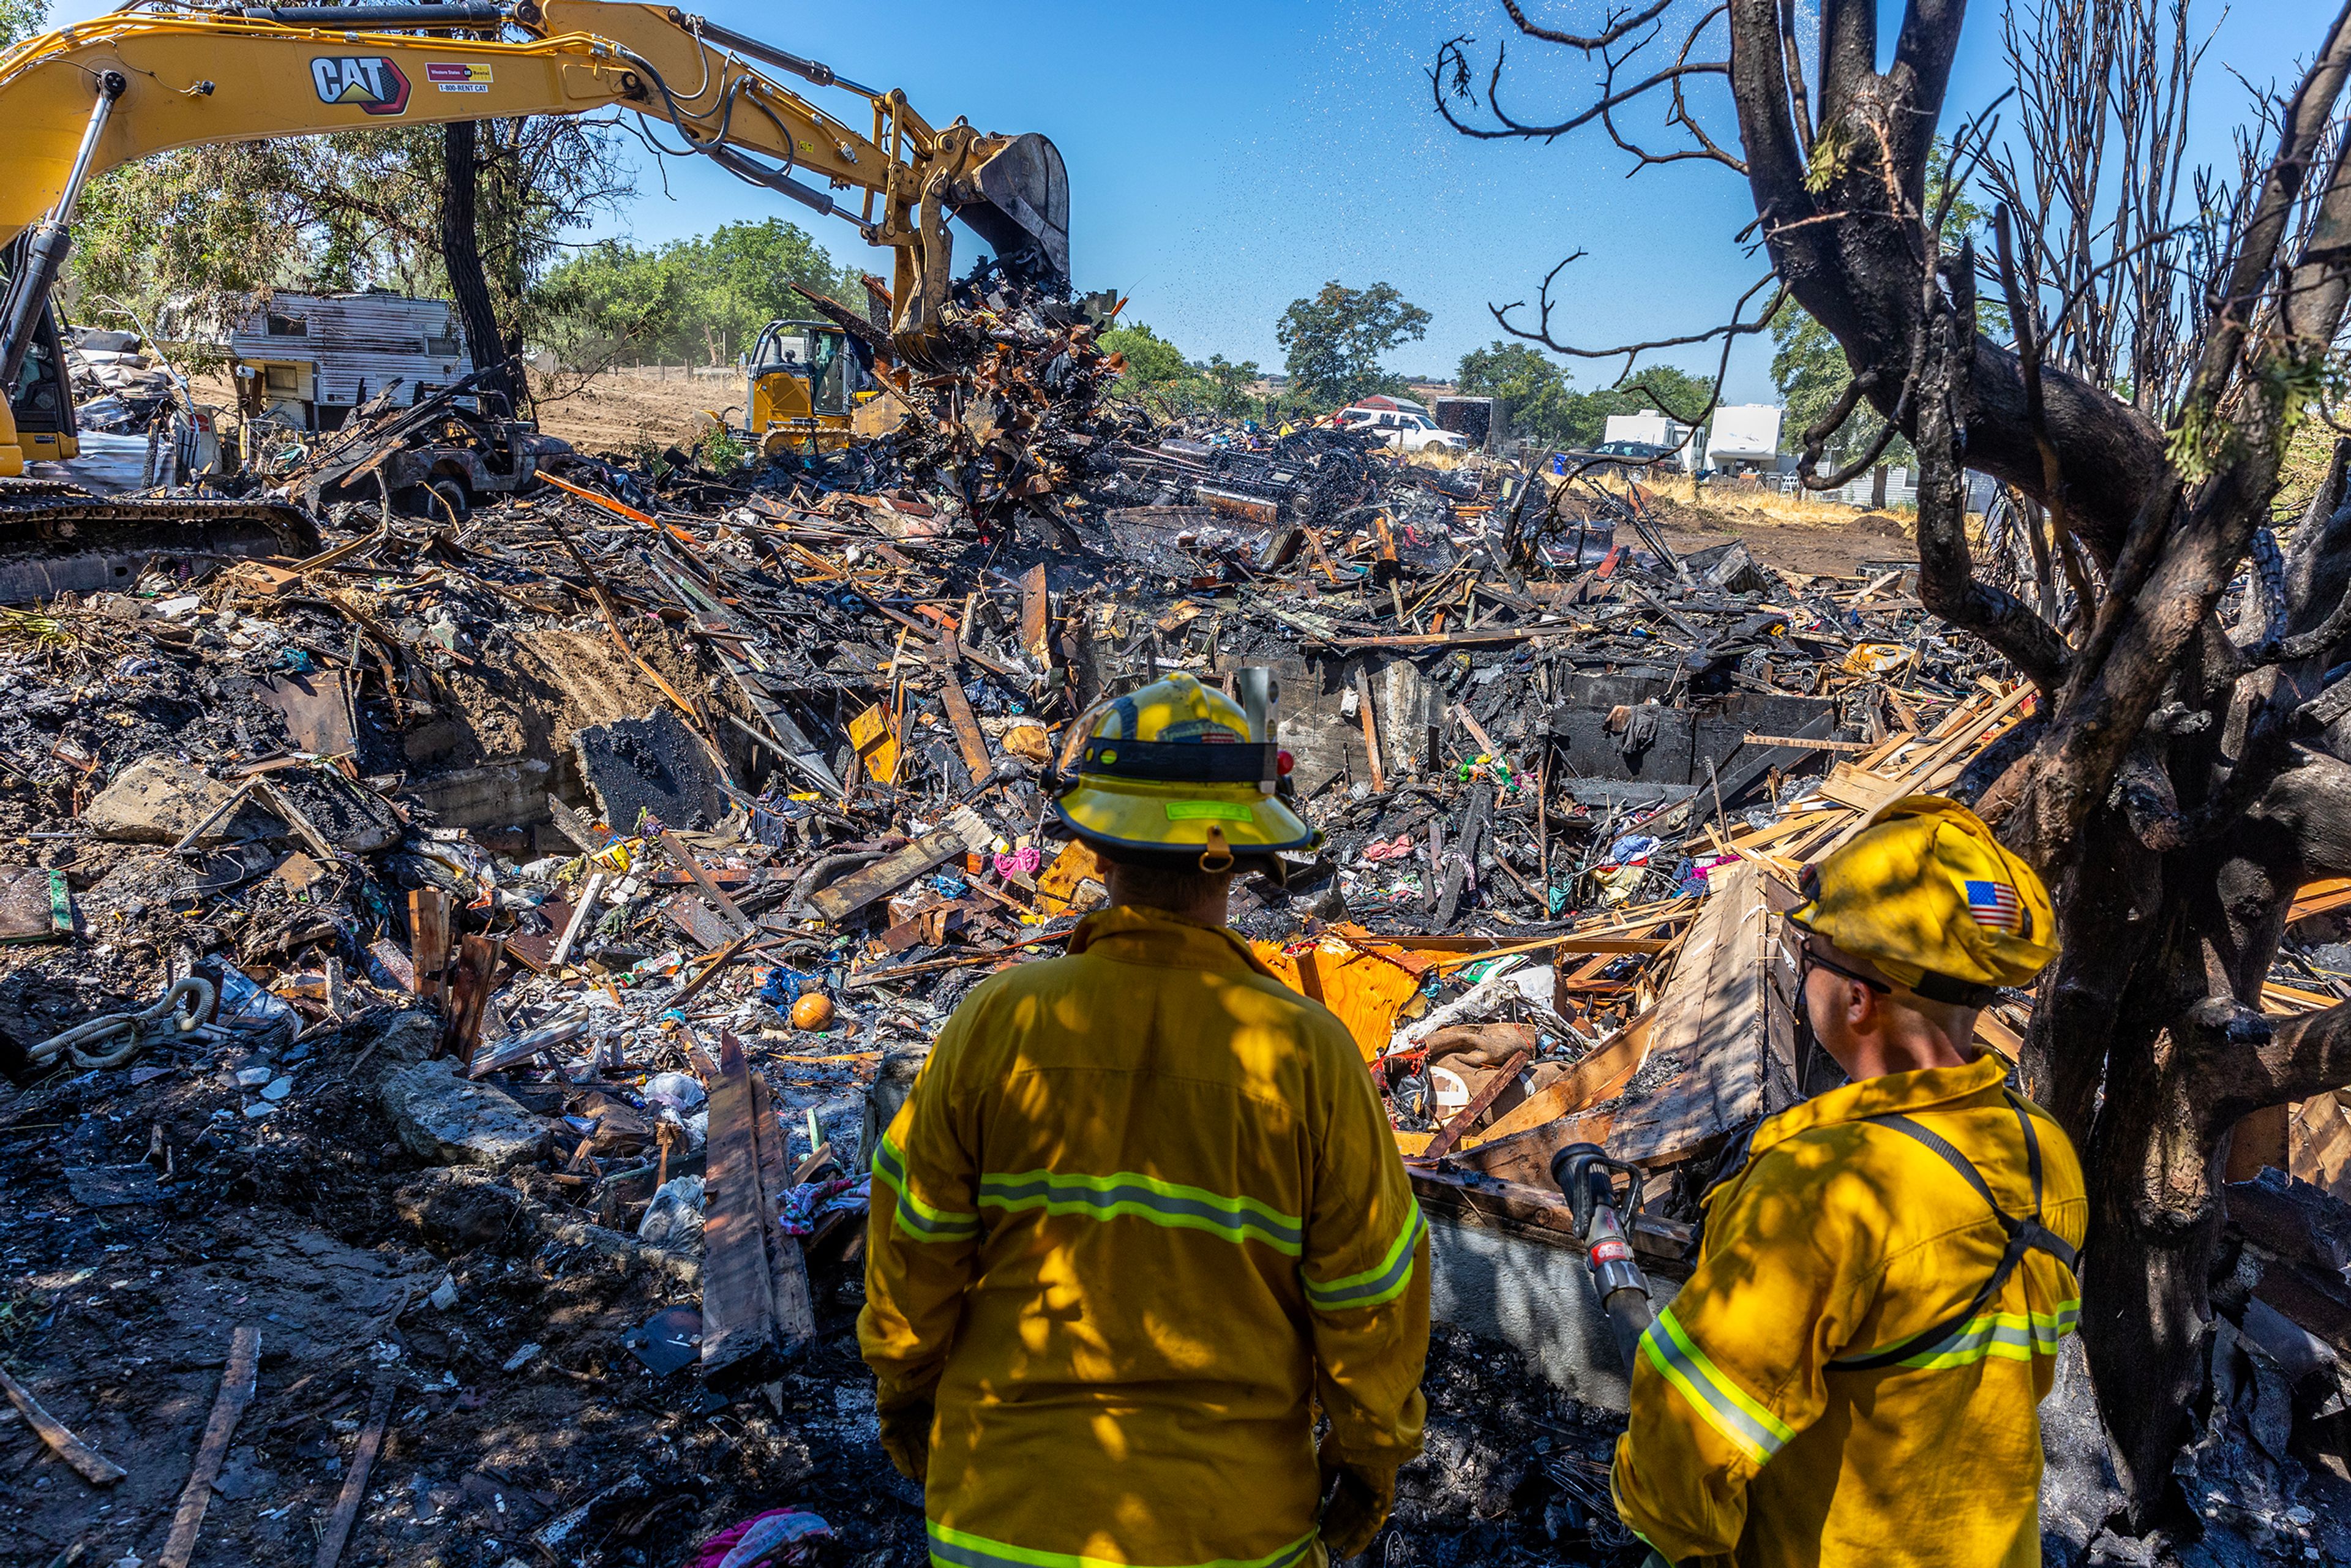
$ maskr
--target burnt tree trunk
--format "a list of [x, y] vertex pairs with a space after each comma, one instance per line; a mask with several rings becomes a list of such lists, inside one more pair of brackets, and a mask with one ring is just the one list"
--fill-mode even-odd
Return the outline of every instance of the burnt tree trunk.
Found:
[[504, 396], [511, 409], [519, 407], [519, 389], [513, 384], [511, 363], [514, 352], [496, 319], [477, 237], [477, 200], [479, 179], [476, 123], [468, 120], [444, 125], [443, 196], [439, 219], [440, 250], [465, 335], [473, 366], [484, 373], [483, 390]]

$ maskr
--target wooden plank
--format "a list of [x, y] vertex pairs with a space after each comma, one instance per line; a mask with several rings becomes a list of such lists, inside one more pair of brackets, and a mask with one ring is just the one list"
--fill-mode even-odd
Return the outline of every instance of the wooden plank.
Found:
[[956, 738], [957, 745], [973, 784], [983, 783], [993, 776], [993, 761], [984, 735], [962, 687], [958, 664], [950, 654], [939, 659], [942, 700]]
[[1879, 742], [1844, 741], [1818, 738], [1761, 735], [1750, 733], [1742, 736], [1742, 745], [1747, 746], [1804, 750], [1861, 753], [1875, 749]]
[[1895, 800], [1931, 787], [1946, 765], [1961, 758], [2014, 713], [2037, 690], [2029, 682], [2023, 683], [1984, 710], [1970, 716], [1968, 706], [1959, 707], [1936, 733], [1942, 737], [1922, 757], [1912, 760], [1882, 784], [1876, 795], [1876, 803], [1862, 810], [1855, 821], [1815, 852], [1813, 860], [1833, 852], [1862, 829], [1877, 809]]
[[158, 1568], [189, 1568], [214, 1486], [224, 1469], [234, 1434], [255, 1393], [262, 1333], [257, 1325], [235, 1329], [219, 1391], [193, 1466], [191, 1474], [180, 1498], [167, 1540], [158, 1559]]
[[2328, 913], [2351, 904], [2351, 876], [2322, 879], [2306, 883], [2298, 889], [2287, 914], [2288, 924], [2314, 915]]
[[607, 879], [607, 873], [594, 871], [587, 876], [580, 901], [565, 926], [560, 939], [549, 956], [549, 968], [559, 969], [567, 963], [580, 937], [591, 923], [601, 917], [602, 907], [601, 896]]
[[1620, 1110], [1612, 1133], [1611, 1153], [1626, 1160], [1661, 1162], [1686, 1155], [1706, 1142], [1764, 1113], [1770, 1045], [1767, 1025], [1770, 951], [1775, 945], [1767, 884], [1772, 880], [1757, 862], [1742, 861], [1718, 871], [1682, 955], [1658, 1001], [1650, 1042], [1651, 1053], [1680, 1070], [1660, 1091]]
[[2256, 1110], [2239, 1119], [2231, 1129], [2230, 1147], [2224, 1169], [2224, 1180], [2231, 1184], [2253, 1180], [2264, 1167], [2286, 1171], [2290, 1169], [2290, 1106], [2282, 1104]]
[[761, 1193], [762, 1230], [770, 1244], [771, 1294], [775, 1306], [778, 1331], [787, 1350], [813, 1341], [816, 1330], [811, 1291], [799, 1238], [783, 1235], [776, 1226], [776, 1201], [794, 1185], [782, 1127], [774, 1115], [771, 1089], [763, 1074], [751, 1073]]
[[1494, 1142], [1564, 1116], [1575, 1114], [1620, 1092], [1647, 1058], [1656, 1010], [1653, 1008], [1615, 1033], [1571, 1068], [1568, 1073], [1512, 1109], [1466, 1144], [1465, 1147]]
[[967, 847], [964, 835], [952, 826], [926, 835], [887, 857], [810, 894], [807, 903], [827, 920], [838, 924], [864, 905], [898, 889], [951, 857], [964, 853]]
[[0, 1368], [0, 1388], [42, 1440], [92, 1486], [110, 1486], [122, 1479], [128, 1472], [83, 1444], [72, 1431], [47, 1411], [21, 1384]]
[[1522, 1048], [1513, 1052], [1477, 1094], [1441, 1127], [1423, 1151], [1421, 1157], [1433, 1161], [1443, 1157], [1494, 1102], [1516, 1080], [1531, 1052]]
[[371, 1390], [368, 1413], [346, 1478], [319, 1543], [312, 1568], [336, 1568], [367, 1495], [371, 1469], [381, 1450], [398, 1384], [398, 1373], [390, 1367], [378, 1371]]
[[2351, 1201], [2351, 1115], [2335, 1094], [2327, 1094], [2295, 1105], [2289, 1129], [2289, 1174], [2315, 1185], [2338, 1200]]
[[444, 891], [435, 888], [413, 890], [409, 895], [413, 973], [416, 996], [428, 1002], [439, 1000], [444, 993], [450, 954], [450, 897]]
[[1558, 1118], [1455, 1153], [1453, 1164], [1505, 1180], [1546, 1187], [1551, 1186], [1549, 1163], [1559, 1149], [1575, 1143], [1608, 1144], [1616, 1113], [1612, 1110], [1596, 1110]]
[[705, 1384], [723, 1391], [768, 1380], [777, 1366], [777, 1322], [768, 1226], [764, 1223], [755, 1091], [742, 1043], [728, 1031], [723, 1034], [718, 1071], [709, 1088], [701, 1364]]

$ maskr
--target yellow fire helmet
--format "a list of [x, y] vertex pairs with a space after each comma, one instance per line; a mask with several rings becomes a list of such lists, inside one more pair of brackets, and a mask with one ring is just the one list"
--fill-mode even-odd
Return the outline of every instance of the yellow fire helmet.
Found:
[[2033, 869], [2002, 847], [1984, 822], [1955, 800], [1935, 795], [1902, 797], [1880, 810], [1865, 830], [1802, 877], [1806, 902], [1788, 916], [1799, 927], [1822, 935], [1847, 953], [1868, 958], [1890, 978], [1919, 996], [1957, 1006], [1980, 1007], [1991, 1001], [1997, 988], [2026, 985], [2058, 955], [2053, 909], [2043, 883]]
[[1072, 831], [1114, 860], [1214, 873], [1249, 858], [1280, 879], [1279, 852], [1308, 852], [1319, 846], [1322, 836], [1301, 819], [1288, 799], [1288, 758], [1256, 730], [1241, 705], [1180, 672], [1096, 706], [1080, 724], [1083, 743], [1054, 809]]

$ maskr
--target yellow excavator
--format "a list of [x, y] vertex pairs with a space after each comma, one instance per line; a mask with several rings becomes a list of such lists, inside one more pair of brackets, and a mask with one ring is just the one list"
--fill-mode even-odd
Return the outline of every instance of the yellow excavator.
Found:
[[[141, 523], [203, 522], [220, 546], [242, 528], [256, 549], [286, 548], [286, 530], [308, 526], [292, 509], [237, 502], [104, 501], [55, 482], [23, 478], [26, 462], [76, 455], [73, 408], [48, 297], [68, 254], [74, 209], [89, 181], [108, 168], [172, 148], [400, 125], [627, 109], [676, 132], [680, 155], [705, 155], [737, 176], [856, 225], [868, 243], [893, 249], [891, 346], [915, 367], [941, 364], [949, 324], [952, 244], [946, 220], [958, 217], [988, 244], [1006, 275], [1060, 294], [1069, 286], [1067, 175], [1059, 152], [1045, 136], [982, 134], [963, 120], [935, 129], [898, 91], [866, 88], [814, 61], [664, 5], [573, 0], [199, 8], [165, 0], [138, 0], [125, 8], [32, 38], [0, 55], [0, 246], [12, 259], [0, 316], [0, 542], [34, 529], [48, 538], [99, 524], [77, 546], [120, 559], [152, 546]], [[871, 123], [852, 126], [786, 88], [759, 66], [865, 100]], [[91, 574], [57, 565], [49, 585], [70, 586]]]

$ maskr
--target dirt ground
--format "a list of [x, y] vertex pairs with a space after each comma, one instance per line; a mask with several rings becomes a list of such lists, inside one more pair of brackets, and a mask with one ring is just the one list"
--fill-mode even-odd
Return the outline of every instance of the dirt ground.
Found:
[[1684, 555], [1736, 539], [1743, 542], [1760, 561], [1793, 572], [1847, 577], [1861, 575], [1868, 563], [1916, 560], [1917, 547], [1906, 519], [1886, 513], [1852, 513], [1848, 521], [1798, 521], [1777, 518], [1758, 508], [1710, 499], [1698, 506], [1661, 502], [1667, 543]]
[[739, 423], [744, 389], [741, 377], [730, 369], [724, 376], [684, 376], [681, 368], [623, 367], [609, 370], [582, 383], [568, 374], [539, 389], [538, 413], [541, 429], [589, 453], [660, 449], [692, 439], [704, 417], [712, 413], [726, 413], [731, 423]]

